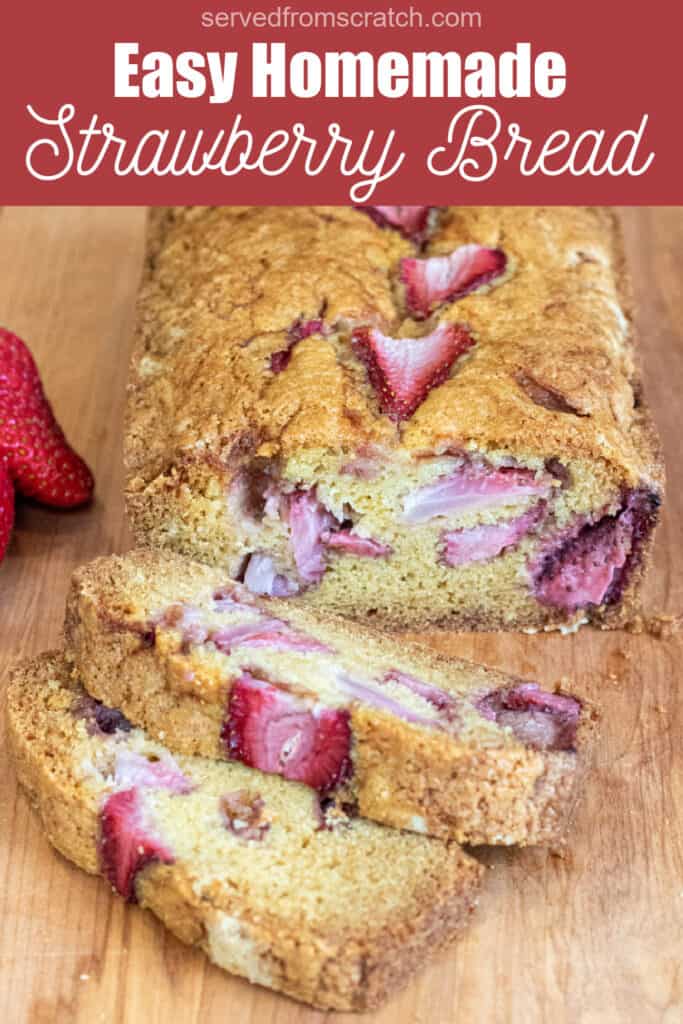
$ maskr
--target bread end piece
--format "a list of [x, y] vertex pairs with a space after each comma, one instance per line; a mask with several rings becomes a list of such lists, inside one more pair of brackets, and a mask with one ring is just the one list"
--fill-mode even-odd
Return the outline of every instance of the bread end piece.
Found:
[[[419, 965], [458, 935], [471, 917], [484, 868], [455, 846], [354, 821], [343, 836], [312, 830], [307, 846], [321, 845], [320, 873], [327, 876], [328, 888], [320, 894], [324, 903], [334, 897], [344, 906], [333, 916], [299, 912], [285, 892], [283, 911], [275, 894], [271, 910], [239, 891], [239, 879], [226, 887], [217, 880], [204, 884], [179, 850], [173, 863], [150, 862], [136, 877], [136, 899], [150, 909], [180, 940], [203, 949], [214, 962], [225, 969], [320, 1008], [357, 1011], [375, 1008], [404, 984]], [[50, 842], [66, 857], [89, 873], [103, 873], [99, 852], [101, 799], [77, 768], [84, 748], [110, 741], [88, 735], [82, 716], [73, 712], [85, 695], [72, 676], [61, 653], [50, 652], [18, 664], [11, 671], [7, 706], [8, 736], [18, 775], [40, 817]], [[178, 766], [196, 782], [200, 797], [203, 786], [242, 784], [244, 779], [255, 778], [265, 800], [292, 810], [292, 833], [296, 837], [298, 815], [311, 795], [301, 786], [259, 776], [240, 766], [221, 765], [198, 758], [179, 758]], [[336, 887], [328, 849], [338, 846], [367, 865], [367, 878], [360, 871], [352, 878], [341, 863]], [[136, 729], [126, 734], [142, 753], [152, 747], [163, 758], [164, 750]], [[394, 911], [387, 911], [387, 901], [398, 897], [391, 876], [396, 872], [413, 882], [402, 886]], [[292, 852], [293, 858], [301, 857], [301, 879], [311, 867], [303, 848]], [[366, 894], [372, 899], [372, 913], [362, 905]], [[290, 890], [294, 899], [296, 866]], [[259, 890], [259, 878], [252, 878], [253, 889]], [[236, 845], [235, 857], [245, 856]]]

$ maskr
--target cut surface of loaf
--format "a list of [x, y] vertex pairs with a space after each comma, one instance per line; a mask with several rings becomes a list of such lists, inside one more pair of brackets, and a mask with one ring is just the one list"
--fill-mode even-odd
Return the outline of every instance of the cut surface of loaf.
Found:
[[657, 440], [643, 401], [621, 239], [615, 215], [601, 208], [491, 208], [371, 207], [363, 208], [156, 208], [151, 219], [130, 388], [126, 445], [128, 510], [139, 543], [172, 549], [226, 569], [255, 591], [396, 628], [527, 629], [572, 628], [587, 621], [618, 623], [631, 615], [661, 502], [663, 475]]
[[257, 598], [220, 571], [164, 552], [139, 551], [97, 560], [75, 572], [68, 600], [65, 629], [66, 654], [89, 694], [124, 711], [128, 717], [179, 753], [233, 760], [310, 785], [325, 801], [353, 807], [360, 815], [389, 825], [469, 843], [557, 843], [564, 833], [581, 787], [593, 734], [593, 711], [569, 694], [546, 692], [534, 684], [458, 660], [451, 660], [343, 620], [315, 614], [291, 602]]
[[472, 913], [483, 868], [454, 844], [399, 832], [340, 814], [326, 816], [310, 789], [236, 765], [195, 758], [174, 758], [164, 746], [131, 725], [122, 714], [93, 700], [72, 680], [62, 654], [50, 653], [14, 668], [8, 693], [8, 729], [18, 775], [36, 807], [52, 845], [87, 872], [104, 874], [120, 894], [149, 908], [183, 941], [201, 947], [215, 963], [229, 971], [322, 1008], [362, 1010], [376, 1005], [407, 981], [411, 973], [459, 932]]

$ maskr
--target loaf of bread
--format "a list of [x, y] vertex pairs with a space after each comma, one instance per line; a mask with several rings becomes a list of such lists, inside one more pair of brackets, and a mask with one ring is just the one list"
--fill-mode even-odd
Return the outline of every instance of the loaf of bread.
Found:
[[38, 810], [50, 842], [66, 857], [88, 872], [104, 874], [120, 894], [149, 908], [184, 942], [201, 947], [215, 963], [231, 972], [325, 1009], [360, 1010], [374, 1007], [408, 980], [412, 972], [459, 933], [473, 910], [483, 869], [457, 846], [324, 811], [310, 789], [239, 765], [196, 758], [173, 758], [165, 747], [131, 726], [122, 714], [93, 700], [71, 679], [62, 655], [48, 654], [14, 668], [8, 694], [8, 732], [19, 778]]
[[99, 559], [75, 572], [68, 600], [65, 633], [66, 654], [89, 694], [119, 709], [176, 753], [234, 760], [310, 785], [322, 798], [384, 824], [475, 844], [556, 844], [561, 840], [582, 785], [594, 728], [592, 709], [568, 694], [544, 692], [537, 685], [458, 660], [451, 660], [343, 620], [312, 613], [293, 602], [258, 598], [217, 570], [162, 552], [139, 552]]
[[598, 208], [264, 208], [157, 209], [152, 212], [130, 391], [126, 448], [128, 509], [138, 542], [168, 548], [223, 568], [259, 593], [285, 597], [363, 621], [372, 616], [388, 628], [569, 629], [588, 621], [618, 624], [632, 614], [661, 500], [662, 471], [657, 442], [645, 408], [635, 355], [631, 304], [618, 225], [612, 212]]

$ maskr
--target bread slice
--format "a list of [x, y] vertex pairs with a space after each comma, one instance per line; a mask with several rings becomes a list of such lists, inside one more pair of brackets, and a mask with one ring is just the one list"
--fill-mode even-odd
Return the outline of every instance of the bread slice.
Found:
[[171, 549], [227, 570], [255, 590], [362, 621], [372, 616], [386, 628], [572, 629], [586, 622], [618, 624], [633, 616], [663, 493], [663, 465], [655, 432], [643, 398], [628, 278], [618, 223], [613, 211], [597, 208], [469, 207], [261, 208], [154, 209], [151, 220], [129, 395], [126, 449], [128, 509], [138, 544]]
[[407, 981], [413, 971], [463, 929], [475, 905], [483, 868], [457, 846], [339, 815], [324, 815], [311, 789], [237, 765], [196, 758], [173, 758], [164, 746], [131, 726], [121, 714], [93, 701], [73, 680], [61, 653], [48, 653], [13, 669], [8, 694], [9, 737], [19, 779], [37, 808], [51, 844], [86, 872], [104, 874], [123, 896], [151, 909], [181, 941], [201, 947], [215, 963], [231, 972], [324, 1009], [359, 1010], [374, 1007]]
[[458, 660], [451, 660], [340, 619], [318, 616], [290, 602], [258, 599], [220, 571], [161, 552], [140, 551], [99, 559], [75, 572], [68, 600], [65, 631], [66, 652], [85, 688], [95, 697], [119, 709], [176, 753], [235, 760], [309, 784], [325, 799], [353, 806], [361, 816], [392, 826], [471, 843], [518, 844], [556, 843], [563, 835], [580, 789], [593, 727], [593, 710], [568, 694], [546, 693], [531, 683]]

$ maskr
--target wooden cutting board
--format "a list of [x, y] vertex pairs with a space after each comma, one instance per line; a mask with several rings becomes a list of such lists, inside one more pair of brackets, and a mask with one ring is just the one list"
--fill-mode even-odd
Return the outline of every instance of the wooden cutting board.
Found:
[[[575, 636], [469, 635], [439, 639], [440, 648], [526, 675], [551, 685], [564, 678], [603, 706], [602, 739], [570, 848], [564, 859], [541, 851], [488, 851], [482, 855], [491, 868], [474, 925], [461, 942], [429, 966], [382, 1011], [364, 1018], [383, 1024], [450, 1024], [455, 1021], [572, 1024], [683, 1021], [683, 705], [679, 685], [683, 668], [683, 638], [584, 631]], [[66, 431], [93, 466], [99, 487], [95, 507], [66, 515], [20, 506], [13, 542], [0, 572], [0, 668], [11, 660], [58, 644], [67, 579], [74, 566], [96, 555], [125, 549], [129, 542], [122, 506], [121, 433], [127, 358], [141, 254], [144, 213], [139, 209], [7, 209], [0, 214], [0, 320], [29, 341], [42, 369], [45, 385]], [[81, 873], [50, 849], [24, 796], [19, 793], [3, 745], [0, 749], [0, 1020], [13, 1024], [141, 1022], [145, 1024], [313, 1024], [326, 1016], [227, 975], [171, 937], [147, 912], [123, 905], [104, 882]], [[625, 221], [637, 295], [647, 391], [664, 439], [669, 473], [668, 501], [645, 598], [649, 614], [683, 614], [683, 208], [627, 211]]]

